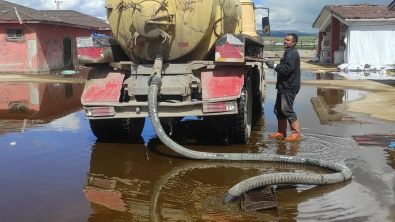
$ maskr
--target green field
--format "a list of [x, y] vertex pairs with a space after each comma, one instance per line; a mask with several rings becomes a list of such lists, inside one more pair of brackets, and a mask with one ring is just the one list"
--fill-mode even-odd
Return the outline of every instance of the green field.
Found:
[[[298, 43], [296, 47], [299, 49], [312, 50], [313, 50], [317, 48], [318, 41], [316, 40], [317, 38], [317, 36], [301, 36], [303, 37], [299, 37], [298, 39], [299, 45]], [[284, 37], [276, 37], [264, 36], [266, 37], [262, 37], [265, 42], [269, 41], [273, 41], [276, 43], [281, 43], [284, 41]], [[265, 50], [284, 50], [284, 46], [282, 45], [265, 45]]]
[[[315, 36], [303, 36], [298, 38], [300, 42], [301, 41], [312, 42], [316, 40], [319, 37]], [[276, 42], [282, 42], [284, 41], [284, 37], [277, 37], [263, 36], [265, 37], [261, 37], [266, 41], [273, 40]]]

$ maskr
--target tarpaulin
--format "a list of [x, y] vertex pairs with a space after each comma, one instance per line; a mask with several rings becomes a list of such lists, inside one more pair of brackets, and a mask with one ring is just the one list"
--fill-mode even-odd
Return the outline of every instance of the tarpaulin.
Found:
[[388, 64], [395, 64], [395, 55], [394, 51], [395, 47], [395, 25], [378, 25], [376, 26], [353, 26], [349, 27], [347, 34], [346, 43], [345, 62], [349, 64], [358, 65], [366, 64], [382, 66]]

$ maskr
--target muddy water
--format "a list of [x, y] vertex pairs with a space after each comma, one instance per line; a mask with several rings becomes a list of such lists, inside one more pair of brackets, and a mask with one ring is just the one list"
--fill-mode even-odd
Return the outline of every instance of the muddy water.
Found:
[[[239, 203], [221, 204], [221, 196], [232, 186], [242, 180], [255, 175], [277, 172], [295, 172], [330, 173], [313, 167], [287, 164], [232, 162], [228, 163], [187, 160], [174, 153], [158, 141], [148, 119], [142, 136], [143, 140], [138, 143], [99, 143], [90, 131], [89, 124], [84, 118], [79, 101], [82, 85], [29, 84], [13, 85], [2, 83], [1, 121], [0, 152], [0, 205], [1, 221], [319, 221], [395, 221], [394, 181], [395, 153], [382, 147], [361, 147], [350, 136], [372, 133], [387, 133], [395, 131], [394, 125], [382, 123], [362, 123], [345, 114], [334, 113], [331, 108], [350, 99], [358, 99], [365, 92], [321, 89], [309, 86], [303, 87], [296, 99], [295, 108], [302, 128], [303, 140], [295, 142], [269, 139], [267, 134], [276, 130], [276, 119], [272, 111], [276, 92], [273, 85], [268, 85], [268, 97], [265, 103], [265, 118], [261, 118], [253, 130], [250, 143], [246, 145], [212, 145], [196, 139], [201, 129], [189, 129], [181, 139], [186, 147], [196, 150], [210, 152], [258, 152], [323, 159], [346, 164], [353, 172], [353, 180], [339, 184], [324, 186], [290, 185], [277, 187], [276, 192], [279, 203], [278, 209], [251, 213], [240, 212]], [[192, 125], [199, 127], [199, 122], [187, 121], [185, 130]], [[28, 94], [22, 98], [12, 97], [16, 95]]]
[[[323, 73], [319, 72], [320, 73], [315, 72], [302, 70], [301, 73], [301, 79], [302, 81], [317, 80], [343, 80], [345, 79], [344, 76], [334, 73], [327, 72]], [[266, 77], [267, 81], [274, 81], [274, 83], [277, 79], [277, 73], [273, 70], [266, 70]]]
[[[351, 71], [336, 71], [326, 72], [322, 70], [310, 71], [303, 70], [301, 73], [302, 81], [317, 80], [395, 80], [395, 75], [393, 72], [379, 71], [370, 71], [366, 72], [362, 71], [361, 72]], [[266, 70], [267, 81], [276, 81], [276, 74], [274, 70]]]

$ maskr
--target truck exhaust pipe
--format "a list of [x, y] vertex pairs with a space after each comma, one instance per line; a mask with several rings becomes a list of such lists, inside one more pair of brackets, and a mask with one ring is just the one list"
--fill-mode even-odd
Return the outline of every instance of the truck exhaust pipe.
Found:
[[193, 159], [206, 160], [235, 161], [257, 161], [261, 162], [266, 161], [271, 162], [288, 163], [301, 164], [319, 167], [336, 172], [332, 174], [319, 174], [297, 173], [276, 173], [256, 176], [242, 181], [231, 188], [222, 198], [222, 203], [228, 203], [235, 200], [244, 193], [255, 188], [268, 185], [279, 184], [299, 184], [320, 185], [333, 184], [342, 182], [350, 179], [352, 175], [351, 171], [347, 166], [337, 163], [333, 163], [325, 161], [277, 155], [270, 155], [258, 153], [257, 154], [245, 153], [215, 153], [201, 152], [188, 149], [174, 142], [165, 132], [160, 122], [158, 115], [158, 108], [157, 99], [159, 90], [162, 84], [160, 74], [162, 70], [163, 58], [161, 55], [157, 55], [149, 83], [148, 103], [149, 109], [149, 115], [154, 129], [159, 139], [168, 147], [177, 153], [187, 158]]

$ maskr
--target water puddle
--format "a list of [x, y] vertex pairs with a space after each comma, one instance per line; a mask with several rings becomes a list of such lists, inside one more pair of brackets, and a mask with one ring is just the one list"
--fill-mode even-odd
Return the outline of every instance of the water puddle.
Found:
[[[323, 186], [301, 185], [277, 185], [275, 191], [280, 204], [277, 209], [254, 212], [241, 212], [240, 203], [222, 204], [221, 199], [228, 189], [242, 180], [253, 176], [278, 172], [331, 173], [327, 170], [294, 164], [245, 162], [222, 162], [184, 159], [159, 142], [148, 118], [142, 136], [144, 141], [133, 143], [109, 143], [97, 142], [81, 109], [80, 98], [84, 84], [22, 83], [1, 83], [0, 88], [1, 96], [0, 154], [3, 158], [0, 162], [0, 188], [2, 221], [300, 221], [308, 220], [349, 221], [390, 221], [394, 219], [392, 207], [395, 203], [393, 199], [394, 154], [382, 147], [364, 147], [357, 144], [351, 136], [395, 131], [393, 124], [360, 122], [343, 113], [337, 113], [333, 109], [350, 101], [361, 99], [367, 93], [362, 91], [325, 89], [304, 85], [296, 98], [294, 107], [300, 122], [303, 139], [291, 142], [269, 138], [268, 134], [277, 130], [277, 120], [273, 112], [276, 94], [275, 85], [268, 84], [264, 117], [257, 119], [249, 144], [243, 145], [205, 143], [206, 130], [196, 118], [188, 118], [181, 123], [181, 127], [174, 131], [174, 137], [189, 149], [206, 152], [266, 153], [326, 160], [346, 164], [353, 172], [353, 179], [343, 183]], [[25, 119], [27, 123], [26, 131], [20, 136]], [[17, 142], [14, 146], [9, 142]]]
[[316, 113], [319, 119], [321, 124], [325, 125], [344, 124], [357, 123], [353, 116], [340, 113], [334, 111], [334, 108], [340, 104], [342, 104], [353, 101], [355, 101], [365, 98], [363, 97], [370, 92], [358, 90], [345, 90], [333, 89], [317, 88], [317, 96], [311, 98], [311, 102]]
[[[327, 71], [322, 70], [312, 71], [308, 71], [302, 70], [301, 73], [301, 81], [324, 80], [395, 80], [395, 76], [393, 72], [386, 73], [388, 72], [373, 72], [375, 71], [367, 72], [359, 72]], [[277, 81], [277, 73], [273, 70], [266, 70], [267, 81]]]
[[22, 128], [31, 128], [38, 124], [45, 124], [74, 112], [82, 108], [80, 100], [84, 87], [84, 84], [61, 83], [12, 83], [2, 82], [0, 85], [0, 114], [1, 118], [0, 123], [1, 125], [0, 134], [18, 131]]
[[[327, 75], [323, 75], [322, 73], [314, 73], [310, 71], [301, 70], [301, 79], [302, 81], [315, 80], [325, 78], [331, 78]], [[265, 76], [267, 81], [277, 81], [277, 73], [273, 70], [264, 70], [266, 71], [266, 75]]]

